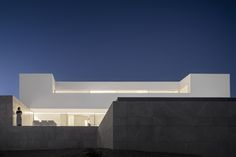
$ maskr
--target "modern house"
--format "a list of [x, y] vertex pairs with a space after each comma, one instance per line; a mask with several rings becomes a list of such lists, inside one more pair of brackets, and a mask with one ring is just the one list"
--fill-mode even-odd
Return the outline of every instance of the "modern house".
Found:
[[[20, 74], [20, 100], [12, 96], [0, 96], [0, 150], [55, 149], [76, 148], [102, 148], [171, 153], [188, 154], [205, 157], [215, 157], [236, 156], [236, 133], [236, 99], [230, 96], [230, 74], [190, 74], [181, 80], [174, 82], [59, 82], [55, 80], [52, 74]], [[23, 126], [19, 127], [14, 125], [16, 120], [15, 114], [17, 107], [21, 107], [23, 114], [22, 116]]]
[[[53, 74], [20, 74], [19, 89], [20, 99], [29, 109], [24, 113], [25, 119], [31, 119], [33, 123], [27, 120], [24, 120], [24, 125], [46, 125], [69, 126], [85, 126], [89, 125], [98, 126], [103, 118], [109, 107], [118, 97], [230, 97], [230, 78], [229, 74], [190, 74], [181, 80], [174, 82], [64, 82], [56, 81]], [[49, 120], [49, 123], [45, 122]]]

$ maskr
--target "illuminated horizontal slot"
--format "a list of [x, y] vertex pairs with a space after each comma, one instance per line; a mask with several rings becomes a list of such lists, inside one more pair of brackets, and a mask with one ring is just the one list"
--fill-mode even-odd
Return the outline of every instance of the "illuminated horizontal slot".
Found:
[[177, 90], [91, 90], [87, 91], [77, 90], [55, 90], [54, 93], [69, 93], [73, 94], [71, 93], [90, 94], [88, 93], [93, 94], [117, 94], [115, 93], [120, 94], [146, 94], [151, 93], [149, 94], [162, 93], [179, 93], [179, 91]]
[[28, 111], [23, 111], [23, 115], [33, 115], [35, 113]]
[[75, 91], [71, 90], [55, 90], [54, 93], [81, 93], [81, 94], [85, 93], [86, 94], [91, 92], [89, 91], [77, 91], [73, 90]]
[[149, 93], [179, 93], [179, 91], [177, 90], [172, 90], [174, 91], [168, 90], [164, 90], [166, 91], [149, 91]]
[[98, 115], [103, 115], [106, 113], [86, 113], [80, 112], [82, 113], [76, 112], [64, 112], [66, 113], [62, 112], [36, 112], [32, 114], [37, 115], [55, 115], [66, 114], [81, 115], [95, 115], [93, 114]]
[[87, 112], [37, 112], [23, 111], [23, 115], [51, 115], [66, 114], [81, 115], [95, 115], [93, 114], [98, 115], [103, 115], [106, 113], [101, 113]]
[[146, 90], [120, 90], [114, 91], [116, 90], [110, 91], [104, 91], [100, 90], [102, 91], [98, 91], [92, 90], [94, 91], [90, 91], [90, 93], [148, 93], [148, 91]]

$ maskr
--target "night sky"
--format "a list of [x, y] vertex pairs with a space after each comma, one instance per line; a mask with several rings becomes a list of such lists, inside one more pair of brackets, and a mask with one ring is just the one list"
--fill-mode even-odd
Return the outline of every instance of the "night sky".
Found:
[[108, 0], [110, 1], [90, 0], [79, 1], [67, 0], [62, 1], [58, 0], [30, 0], [26, 1], [22, 0], [0, 0], [0, 95], [14, 95], [18, 97], [18, 85], [19, 73], [53, 73], [57, 81], [176, 81], [181, 79], [189, 73], [231, 73], [231, 92], [232, 96], [236, 97], [236, 3], [233, 1], [221, 0], [223, 1], [193, 0], [175, 0], [151, 1], [147, 0], [139, 1], [130, 1], [126, 0], [122, 1]]

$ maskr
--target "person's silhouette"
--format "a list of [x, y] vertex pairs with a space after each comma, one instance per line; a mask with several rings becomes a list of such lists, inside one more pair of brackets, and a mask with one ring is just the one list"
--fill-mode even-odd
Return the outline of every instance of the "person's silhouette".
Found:
[[22, 126], [22, 118], [21, 115], [22, 117], [22, 112], [20, 107], [18, 107], [16, 113], [16, 122], [17, 126]]

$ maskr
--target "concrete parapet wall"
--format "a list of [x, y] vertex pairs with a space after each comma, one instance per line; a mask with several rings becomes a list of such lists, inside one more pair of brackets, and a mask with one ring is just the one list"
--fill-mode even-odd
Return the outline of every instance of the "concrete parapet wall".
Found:
[[13, 109], [13, 97], [11, 96], [0, 96], [0, 129], [4, 127], [11, 127], [12, 125], [12, 121], [13, 121], [12, 119], [13, 111], [12, 107]]
[[112, 104], [109, 109], [105, 116], [100, 124], [99, 128], [98, 129], [98, 147], [103, 148], [108, 148], [113, 149], [113, 104]]
[[47, 149], [76, 148], [94, 148], [98, 147], [116, 149], [123, 149], [143, 151], [167, 152], [171, 153], [193, 154], [205, 157], [226, 157], [236, 156], [236, 98], [120, 98], [111, 105], [107, 113], [101, 123], [99, 127], [70, 127], [28, 126], [16, 127], [12, 126], [13, 97], [7, 96], [5, 97], [0, 97], [0, 150]]
[[97, 127], [64, 127], [42, 126], [20, 126], [22, 127], [13, 126], [13, 111], [16, 107], [20, 106], [23, 110], [27, 110], [27, 108], [12, 96], [0, 96], [0, 150], [16, 150], [39, 149], [49, 149], [72, 148], [93, 148], [97, 147]]
[[18, 150], [44, 149], [79, 148], [93, 148], [97, 147], [97, 127], [50, 127], [44, 126], [46, 127], [21, 126], [23, 127], [14, 127], [6, 129], [1, 130], [0, 135], [0, 149], [3, 150]]
[[236, 156], [236, 152], [235, 148], [236, 142], [236, 99], [216, 98], [120, 98], [113, 106], [113, 149], [127, 149], [134, 150], [153, 151], [177, 153], [195, 154], [208, 157], [210, 156], [215, 157]]

